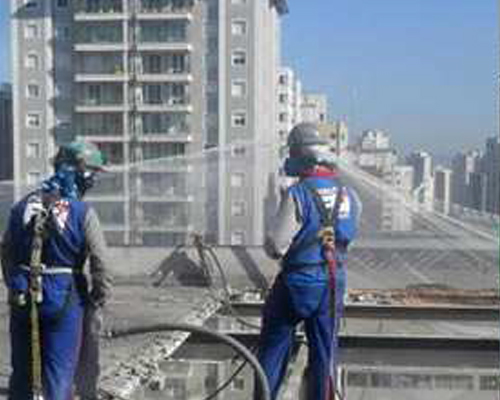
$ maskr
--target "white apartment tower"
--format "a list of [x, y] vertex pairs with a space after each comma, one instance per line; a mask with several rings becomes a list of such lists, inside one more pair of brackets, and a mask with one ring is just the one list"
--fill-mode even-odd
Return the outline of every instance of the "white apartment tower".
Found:
[[328, 99], [327, 95], [321, 94], [317, 94], [310, 93], [306, 94], [303, 94], [302, 98], [301, 107], [301, 118], [303, 122], [307, 122], [315, 124], [322, 124], [328, 122]]
[[262, 235], [266, 195], [270, 178], [273, 152], [263, 152], [247, 143], [267, 144], [276, 130], [275, 79], [279, 63], [279, 16], [287, 9], [284, 1], [246, 0], [11, 0], [14, 77], [15, 180], [19, 196], [26, 187], [51, 171], [49, 160], [58, 144], [77, 138], [94, 142], [105, 152], [111, 167], [90, 199], [99, 211], [108, 239], [112, 244], [166, 246], [184, 242], [191, 232], [201, 232], [216, 243], [256, 244]]
[[287, 67], [283, 67], [279, 69], [278, 80], [278, 134], [281, 144], [285, 144], [288, 134], [294, 126], [302, 121], [301, 115], [302, 93], [302, 89], [301, 84], [293, 70]]

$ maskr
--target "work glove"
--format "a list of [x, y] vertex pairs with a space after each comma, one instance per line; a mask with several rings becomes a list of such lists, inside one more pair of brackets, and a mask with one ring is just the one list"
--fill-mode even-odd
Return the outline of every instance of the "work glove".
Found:
[[87, 309], [88, 327], [90, 335], [95, 337], [99, 335], [102, 331], [104, 326], [104, 319], [103, 312], [102, 308], [98, 307], [97, 308], [92, 305]]
[[28, 199], [23, 216], [23, 224], [26, 228], [33, 221], [35, 217], [45, 212], [46, 212], [45, 208], [42, 203], [40, 196], [32, 196]]
[[108, 298], [107, 293], [107, 291], [101, 287], [97, 286], [94, 286], [91, 291], [89, 297], [89, 298], [91, 305], [95, 308], [101, 308], [105, 306], [107, 298]]

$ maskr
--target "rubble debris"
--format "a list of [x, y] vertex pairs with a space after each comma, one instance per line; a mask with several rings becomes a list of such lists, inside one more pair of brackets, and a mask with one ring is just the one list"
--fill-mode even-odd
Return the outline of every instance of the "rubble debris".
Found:
[[430, 304], [434, 305], [439, 304], [482, 305], [486, 306], [490, 305], [500, 305], [500, 300], [498, 292], [494, 289], [482, 290], [470, 290], [450, 288], [443, 285], [411, 285], [404, 289], [349, 289], [347, 297], [349, 302], [355, 303], [389, 305], [421, 305]]

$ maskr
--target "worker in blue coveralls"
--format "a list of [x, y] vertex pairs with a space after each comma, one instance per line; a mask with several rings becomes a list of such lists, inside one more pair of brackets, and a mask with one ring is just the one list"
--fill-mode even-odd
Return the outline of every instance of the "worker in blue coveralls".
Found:
[[[9, 384], [9, 400], [27, 400], [36, 397], [32, 380], [32, 366], [30, 316], [30, 252], [34, 236], [33, 223], [43, 213], [45, 222], [41, 257], [42, 266], [41, 285], [43, 295], [38, 308], [38, 316], [41, 348], [42, 394], [44, 400], [69, 400], [73, 395], [75, 370], [79, 359], [82, 338], [83, 318], [86, 307], [102, 308], [109, 298], [111, 282], [106, 263], [106, 245], [96, 212], [80, 199], [94, 184], [96, 176], [104, 164], [103, 155], [94, 144], [77, 141], [61, 147], [54, 160], [55, 173], [37, 189], [15, 204], [11, 210], [8, 227], [3, 236], [1, 260], [3, 277], [9, 293], [11, 357], [12, 372]], [[83, 268], [88, 259], [89, 264], [90, 286], [85, 278]]]
[[[284, 170], [287, 175], [299, 179], [283, 193], [279, 209], [265, 240], [265, 249], [268, 256], [281, 261], [281, 269], [274, 282], [263, 309], [263, 319], [259, 343], [258, 358], [267, 376], [273, 400], [277, 398], [279, 389], [287, 369], [287, 365], [294, 339], [295, 330], [299, 322], [304, 322], [309, 349], [305, 395], [308, 400], [329, 400], [335, 398], [335, 366], [337, 354], [337, 337], [342, 310], [346, 283], [346, 259], [348, 246], [355, 236], [359, 207], [355, 193], [341, 184], [335, 162], [335, 156], [328, 147], [328, 142], [321, 138], [314, 124], [302, 123], [294, 127], [288, 136], [289, 157], [285, 160]], [[325, 254], [322, 235], [325, 230], [333, 237], [333, 258]], [[259, 398], [258, 389], [254, 398]]]

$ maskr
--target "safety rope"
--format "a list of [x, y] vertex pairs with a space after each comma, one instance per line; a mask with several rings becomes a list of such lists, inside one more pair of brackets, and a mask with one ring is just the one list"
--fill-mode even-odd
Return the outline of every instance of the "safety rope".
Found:
[[310, 194], [313, 199], [320, 217], [320, 229], [315, 239], [315, 243], [320, 243], [323, 255], [327, 265], [329, 279], [330, 293], [330, 316], [332, 323], [332, 364], [331, 373], [328, 377], [327, 389], [325, 395], [325, 400], [329, 400], [337, 394], [342, 397], [337, 387], [337, 368], [334, 354], [337, 350], [335, 345], [337, 332], [336, 307], [336, 274], [337, 270], [336, 253], [336, 239], [334, 226], [337, 222], [339, 210], [344, 197], [344, 189], [339, 183], [335, 202], [331, 210], [328, 209], [325, 203], [315, 187], [307, 181], [304, 181], [304, 186]]
[[30, 296], [31, 350], [32, 384], [32, 390], [33, 400], [43, 400], [42, 369], [41, 341], [40, 332], [39, 311], [38, 306], [43, 301], [42, 278], [43, 267], [42, 264], [42, 256], [43, 244], [48, 213], [46, 212], [40, 212], [35, 216], [33, 228], [33, 236], [30, 261], [30, 271], [29, 288]]

